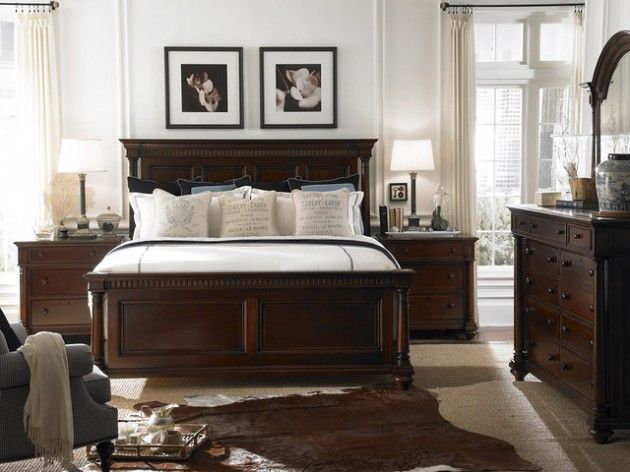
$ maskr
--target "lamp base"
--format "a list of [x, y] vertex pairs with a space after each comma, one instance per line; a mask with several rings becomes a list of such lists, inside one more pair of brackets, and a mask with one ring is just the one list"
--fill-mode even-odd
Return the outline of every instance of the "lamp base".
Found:
[[420, 231], [420, 215], [418, 215], [414, 213], [412, 213], [412, 214], [408, 216], [408, 226], [407, 231]]

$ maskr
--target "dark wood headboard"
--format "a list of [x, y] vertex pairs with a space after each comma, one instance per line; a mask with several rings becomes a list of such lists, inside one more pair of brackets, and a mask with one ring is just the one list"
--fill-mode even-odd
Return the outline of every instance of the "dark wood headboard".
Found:
[[[163, 182], [199, 176], [208, 181], [221, 182], [249, 174], [254, 182], [277, 182], [297, 176], [310, 180], [324, 180], [359, 173], [361, 186], [364, 196], [361, 209], [366, 235], [370, 234], [370, 189], [369, 162], [376, 139], [289, 140], [177, 140], [122, 139], [129, 165], [129, 175]], [[130, 213], [130, 237], [134, 229], [133, 213]]]

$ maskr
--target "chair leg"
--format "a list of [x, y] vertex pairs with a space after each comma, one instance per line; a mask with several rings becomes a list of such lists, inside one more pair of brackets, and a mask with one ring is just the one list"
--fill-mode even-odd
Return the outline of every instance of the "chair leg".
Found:
[[107, 442], [102, 442], [96, 445], [97, 454], [98, 454], [100, 461], [102, 472], [110, 472], [111, 463], [112, 463], [111, 457], [113, 453], [114, 449], [114, 444], [110, 441], [105, 441]]

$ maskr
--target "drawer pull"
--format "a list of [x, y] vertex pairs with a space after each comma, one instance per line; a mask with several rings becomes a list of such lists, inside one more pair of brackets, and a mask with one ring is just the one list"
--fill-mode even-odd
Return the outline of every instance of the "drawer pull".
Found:
[[45, 256], [44, 255], [43, 252], [39, 251], [38, 253], [37, 251], [37, 256], [41, 258]]
[[552, 263], [556, 262], [556, 258], [553, 256], [547, 256], [546, 258], [546, 262], [551, 263]]
[[557, 236], [558, 235], [562, 235], [565, 234], [565, 230], [564, 229], [560, 229], [556, 231]]
[[526, 284], [530, 285], [534, 282], [533, 281], [529, 276], [525, 278], [525, 280]]
[[562, 329], [563, 333], [567, 333], [569, 332], [569, 328], [566, 326], [562, 326]]
[[561, 369], [567, 371], [565, 370], [569, 370], [571, 368], [571, 364], [569, 363], [562, 363], [561, 365]]
[[595, 347], [594, 346], [594, 342], [593, 340], [589, 340], [588, 343], [591, 348]]
[[589, 311], [592, 312], [594, 312], [594, 306], [592, 305], [589, 306]]
[[450, 251], [451, 254], [456, 254], [457, 251], [456, 248], [451, 248]]
[[556, 355], [552, 354], [550, 354], [547, 356], [547, 360], [550, 362], [555, 361], [556, 359]]
[[547, 319], [546, 322], [547, 326], [550, 327], [554, 325], [554, 320], [551, 319]]
[[453, 302], [449, 303], [448, 302], [447, 307], [448, 309], [452, 310], [456, 307], [455, 303], [451, 303]]
[[553, 288], [551, 287], [547, 289], [547, 292], [550, 294], [555, 294], [556, 292], [557, 291]]
[[537, 224], [533, 223], [530, 225], [530, 229], [532, 229], [532, 230], [537, 228]]
[[535, 312], [535, 308], [531, 307], [527, 307], [525, 310], [526, 313], [531, 314], [529, 313], [533, 313]]
[[49, 312], [48, 308], [44, 308], [41, 312], [41, 316], [43, 317], [47, 316]]
[[573, 236], [574, 239], [578, 240], [582, 238], [584, 236], [580, 233], [575, 233]]
[[561, 262], [561, 266], [564, 267], [570, 267], [571, 265], [571, 261], [569, 260], [565, 260]]
[[46, 278], [42, 278], [41, 281], [41, 285], [43, 285], [43, 286], [48, 284], [48, 279]]
[[591, 269], [588, 271], [588, 275], [592, 277], [593, 275], [594, 277], [594, 271], [595, 270]]
[[568, 300], [570, 297], [570, 295], [565, 293], [563, 293], [562, 292], [561, 297], [564, 300]]
[[525, 248], [525, 254], [528, 255], [532, 255], [534, 254], [534, 250], [530, 248]]
[[455, 278], [455, 274], [449, 273], [447, 277], [449, 281], [450, 280], [454, 280]]

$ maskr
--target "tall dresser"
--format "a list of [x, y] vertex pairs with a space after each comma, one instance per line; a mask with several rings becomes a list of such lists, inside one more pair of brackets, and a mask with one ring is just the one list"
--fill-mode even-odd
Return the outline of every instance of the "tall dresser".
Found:
[[531, 205], [510, 206], [512, 217], [512, 231], [515, 238], [515, 351], [510, 370], [517, 380], [522, 380], [528, 372], [555, 386], [593, 414], [594, 420], [591, 434], [598, 443], [605, 443], [616, 429], [630, 429], [630, 295], [630, 220], [597, 218], [591, 212], [542, 208]]

